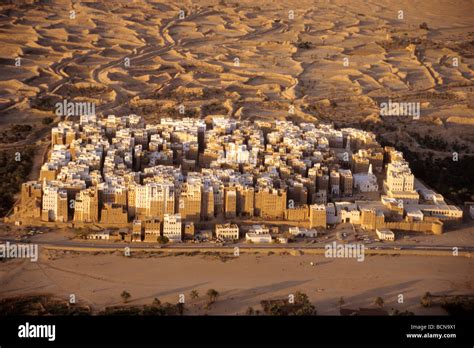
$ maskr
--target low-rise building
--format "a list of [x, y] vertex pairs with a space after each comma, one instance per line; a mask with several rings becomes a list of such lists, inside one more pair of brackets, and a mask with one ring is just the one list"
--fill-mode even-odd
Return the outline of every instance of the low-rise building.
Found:
[[268, 234], [270, 233], [270, 229], [264, 225], [252, 225], [249, 231], [248, 231], [249, 233], [262, 234]]
[[246, 233], [246, 241], [250, 241], [253, 243], [270, 243], [272, 242], [272, 238], [270, 234], [262, 234], [252, 233], [248, 232], [250, 233]]
[[94, 232], [87, 235], [87, 239], [92, 240], [109, 240], [110, 238], [110, 232], [108, 231], [101, 231], [99, 232]]
[[195, 226], [193, 222], [185, 222], [184, 227], [184, 238], [187, 239], [191, 240], [194, 239], [195, 235]]
[[317, 237], [317, 230], [315, 229], [310, 229], [298, 227], [290, 227], [289, 229], [289, 233], [295, 236], [300, 237], [313, 237], [311, 238]]
[[424, 215], [421, 210], [417, 209], [418, 210], [413, 210], [407, 211], [407, 216], [411, 216], [416, 221], [422, 221], [424, 217]]
[[393, 231], [386, 229], [376, 229], [376, 233], [378, 237], [380, 240], [389, 241], [394, 241], [395, 239], [395, 235]]
[[234, 224], [226, 223], [228, 224], [216, 224], [215, 229], [216, 234], [216, 238], [224, 240], [238, 240], [239, 238], [239, 229], [238, 225]]

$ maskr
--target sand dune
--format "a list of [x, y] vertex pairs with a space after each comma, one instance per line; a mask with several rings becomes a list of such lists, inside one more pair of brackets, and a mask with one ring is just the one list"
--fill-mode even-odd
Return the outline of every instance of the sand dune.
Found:
[[[451, 85], [468, 85], [473, 83], [472, 47], [463, 46], [454, 39], [473, 25], [463, 16], [472, 7], [467, 0], [448, 5], [442, 1], [430, 5], [420, 2], [403, 1], [396, 5], [389, 1], [376, 2], [308, 1], [274, 4], [264, 1], [256, 5], [249, 0], [221, 8], [217, 1], [206, 0], [198, 4], [184, 3], [163, 3], [136, 1], [127, 5], [117, 2], [110, 4], [78, 2], [74, 6], [77, 15], [75, 19], [69, 19], [69, 2], [58, 0], [48, 5], [19, 8], [3, 4], [2, 11], [9, 14], [0, 19], [1, 58], [5, 59], [0, 69], [3, 81], [18, 80], [21, 84], [12, 84], [2, 97], [5, 102], [19, 103], [24, 99], [43, 98], [49, 92], [64, 97], [57, 87], [77, 78], [113, 88], [117, 100], [104, 103], [110, 113], [130, 112], [129, 96], [136, 96], [145, 100], [165, 91], [169, 92], [184, 83], [210, 89], [220, 89], [240, 96], [240, 103], [256, 103], [255, 93], [275, 101], [289, 102], [302, 98], [311, 104], [313, 99], [342, 99], [365, 94], [375, 98], [388, 95], [433, 89], [443, 91]], [[23, 58], [22, 67], [12, 67], [15, 57]], [[404, 10], [404, 21], [398, 20], [396, 16], [399, 8]], [[455, 70], [449, 62], [456, 57], [461, 59]], [[422, 22], [428, 22], [429, 31], [417, 27]], [[130, 67], [124, 68], [124, 58], [130, 58]], [[289, 19], [288, 10], [294, 11], [295, 19]], [[413, 39], [422, 37], [419, 43], [409, 44]], [[179, 18], [179, 10], [185, 11], [185, 18]], [[184, 102], [193, 103], [189, 94]], [[451, 40], [448, 45], [442, 45], [446, 39]], [[165, 98], [177, 97], [175, 92]], [[160, 117], [156, 113], [147, 117]]]
[[[473, 23], [466, 14], [474, 9], [472, 2], [463, 0], [430, 2], [414, 1], [314, 1], [305, 0], [280, 3], [227, 0], [226, 7], [215, 0], [167, 2], [151, 2], [140, 0], [128, 4], [120, 1], [105, 3], [76, 2], [73, 6], [66, 0], [57, 0], [41, 5], [0, 5], [0, 40], [2, 47], [0, 54], [0, 98], [4, 114], [0, 121], [25, 120], [24, 105], [31, 105], [30, 115], [54, 114], [54, 110], [45, 108], [49, 100], [66, 98], [75, 82], [84, 82], [81, 93], [72, 94], [72, 98], [91, 94], [88, 86], [101, 86], [107, 90], [96, 100], [98, 112], [118, 114], [141, 111], [149, 119], [161, 118], [158, 108], [136, 109], [140, 105], [157, 104], [177, 105], [178, 101], [191, 107], [186, 110], [206, 110], [206, 104], [219, 104], [242, 118], [267, 119], [273, 111], [278, 118], [291, 117], [283, 112], [292, 102], [296, 107], [296, 118], [310, 120], [346, 120], [349, 113], [356, 124], [368, 116], [377, 120], [379, 100], [390, 98], [419, 101], [423, 105], [422, 116], [445, 119], [452, 117], [472, 118], [472, 89], [474, 82], [474, 49], [472, 42]], [[445, 101], [448, 94], [464, 92], [447, 103], [433, 103], [433, 95]], [[226, 99], [203, 98], [203, 94], [217, 92]], [[372, 99], [361, 110], [360, 96]], [[318, 111], [318, 100], [328, 100], [329, 104]], [[73, 7], [77, 16], [73, 20], [69, 16]], [[399, 10], [403, 10], [404, 20], [397, 18]], [[17, 57], [21, 59], [21, 66], [15, 66]], [[428, 30], [419, 26], [427, 22]], [[180, 10], [185, 12], [184, 18], [180, 18]], [[293, 11], [294, 18], [290, 18], [289, 11]]]

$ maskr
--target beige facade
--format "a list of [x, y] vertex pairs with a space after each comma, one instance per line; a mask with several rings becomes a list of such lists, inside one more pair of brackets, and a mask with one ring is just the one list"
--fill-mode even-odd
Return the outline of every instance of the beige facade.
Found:
[[254, 187], [241, 186], [237, 186], [237, 211], [238, 215], [243, 216], [248, 216], [250, 217], [254, 215], [255, 192]]
[[291, 221], [307, 221], [309, 217], [309, 209], [308, 205], [304, 204], [305, 205], [300, 205], [293, 208], [288, 208], [285, 213], [285, 219]]
[[41, 218], [42, 202], [42, 187], [41, 183], [34, 181], [29, 181], [29, 182], [22, 184], [21, 193], [21, 205], [19, 208], [22, 217], [31, 218], [35, 218], [37, 219]]
[[285, 217], [286, 203], [287, 205], [286, 198], [287, 195], [285, 189], [260, 188], [255, 191], [255, 215], [261, 217], [273, 218], [282, 219]]
[[369, 159], [356, 154], [355, 153], [352, 157], [352, 172], [355, 173], [367, 173], [369, 169], [370, 162]]
[[158, 237], [161, 235], [161, 223], [159, 219], [157, 218], [148, 218], [143, 221], [144, 227], [144, 241], [147, 242], [157, 242]]
[[74, 207], [74, 221], [79, 222], [92, 222], [94, 223], [99, 222], [99, 202], [98, 193], [96, 188], [92, 187], [85, 190], [81, 190], [76, 196]]
[[352, 196], [353, 192], [353, 187], [354, 183], [353, 182], [353, 178], [352, 174], [350, 170], [339, 170], [341, 182], [341, 194], [345, 196]]
[[119, 205], [111, 204], [104, 204], [104, 205], [101, 211], [101, 217], [100, 222], [103, 224], [123, 225], [128, 223], [128, 215], [126, 211], [123, 206]]
[[318, 205], [319, 204], [314, 204], [309, 207], [310, 213], [310, 228], [319, 227], [327, 228], [327, 222], [326, 207], [324, 204]]
[[378, 212], [374, 209], [363, 209], [361, 213], [361, 225], [363, 228], [373, 230], [380, 229], [401, 230], [428, 233], [439, 234], [443, 234], [443, 223], [438, 219], [428, 217], [421, 221], [417, 220], [410, 216], [405, 217], [405, 219], [401, 221], [385, 221], [385, 217], [382, 213]]
[[133, 185], [130, 190], [131, 191], [129, 202], [129, 214], [135, 213], [135, 218], [157, 217], [162, 220], [165, 214], [174, 214], [175, 210], [175, 190], [174, 185], [167, 183], [148, 183], [144, 185]]
[[180, 193], [178, 202], [179, 206], [178, 210], [183, 220], [190, 221], [199, 221], [201, 214], [201, 185], [198, 183], [184, 183], [182, 189]]
[[42, 166], [40, 172], [40, 176], [39, 180], [41, 181], [45, 180], [50, 181], [55, 180], [56, 176], [58, 172], [57, 168], [54, 166], [50, 166], [46, 164]]
[[209, 187], [204, 189], [202, 194], [201, 211], [201, 218], [204, 220], [208, 220], [214, 218], [214, 195], [212, 187]]
[[231, 188], [226, 188], [225, 193], [225, 203], [224, 201], [225, 217], [228, 218], [235, 218], [237, 214], [237, 192], [235, 188], [233, 187], [229, 187]]

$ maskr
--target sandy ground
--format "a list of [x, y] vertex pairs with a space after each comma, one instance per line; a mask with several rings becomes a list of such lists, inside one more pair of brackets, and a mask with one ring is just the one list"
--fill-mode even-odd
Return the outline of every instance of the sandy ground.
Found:
[[[367, 256], [363, 262], [358, 262], [354, 259], [329, 259], [321, 256], [305, 255], [300, 256], [280, 255], [261, 256], [255, 255], [244, 255], [224, 262], [210, 256], [181, 256], [127, 257], [116, 254], [103, 254], [97, 255], [69, 253], [49, 259], [45, 251], [38, 262], [14, 260], [3, 263], [0, 272], [1, 279], [0, 298], [23, 294], [51, 293], [66, 299], [73, 293], [82, 302], [99, 309], [105, 306], [121, 304], [120, 294], [124, 289], [132, 295], [130, 304], [150, 304], [156, 296], [163, 302], [177, 303], [180, 294], [184, 294], [189, 314], [243, 314], [249, 306], [260, 309], [260, 300], [268, 299], [285, 298], [299, 290], [306, 293], [321, 315], [338, 315], [337, 302], [342, 295], [348, 308], [367, 307], [373, 306], [374, 299], [379, 296], [385, 300], [385, 308], [407, 309], [418, 314], [444, 314], [440, 308], [423, 309], [419, 304], [420, 297], [427, 291], [433, 294], [471, 294], [474, 286], [474, 276], [472, 272], [474, 260], [462, 257], [396, 256]], [[205, 310], [206, 298], [205, 293], [210, 288], [215, 288], [220, 294], [218, 302], [209, 310]], [[194, 289], [198, 290], [200, 298], [192, 301], [189, 294]], [[398, 294], [404, 294], [404, 304], [397, 303]]]
[[[50, 102], [62, 98], [91, 100], [99, 105], [98, 110], [107, 113], [142, 112], [155, 119], [184, 101], [190, 114], [206, 115], [216, 113], [248, 119], [285, 117], [313, 121], [331, 113], [356, 119], [378, 118], [378, 98], [413, 98], [424, 103], [422, 114], [426, 119], [439, 117], [450, 125], [472, 122], [473, 45], [473, 3], [469, 1], [375, 1], [308, 0], [279, 2], [269, 1], [177, 1], [155, 2], [142, 1], [74, 2], [55, 0], [49, 5], [0, 6], [0, 42], [2, 46], [0, 57], [0, 106], [5, 112], [0, 122], [33, 122], [46, 113], [53, 113]], [[457, 98], [432, 97], [425, 93], [434, 90], [444, 94], [449, 89]], [[410, 49], [409, 40], [417, 40], [417, 53]], [[329, 100], [337, 101], [338, 110], [327, 108]], [[289, 114], [289, 104], [295, 104], [295, 114]], [[17, 57], [22, 58], [21, 67], [14, 66]], [[422, 22], [427, 22], [429, 30], [419, 28]], [[459, 57], [458, 66], [453, 67], [452, 60]], [[179, 18], [179, 10], [185, 11], [185, 18]], [[322, 114], [313, 112], [314, 105], [318, 107]], [[125, 65], [125, 58], [130, 58], [130, 66]], [[75, 11], [75, 18], [70, 18], [70, 11]]]

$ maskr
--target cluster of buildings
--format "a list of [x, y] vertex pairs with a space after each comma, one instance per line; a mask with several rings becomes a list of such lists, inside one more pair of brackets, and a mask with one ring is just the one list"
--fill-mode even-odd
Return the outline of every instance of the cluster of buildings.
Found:
[[[237, 219], [283, 220], [308, 223], [308, 228], [291, 232], [297, 235], [313, 235], [318, 228], [324, 229], [330, 224], [350, 222], [373, 230], [391, 228], [437, 233], [442, 233], [442, 220], [462, 218], [462, 210], [445, 203], [443, 197], [425, 188], [417, 188], [416, 181], [401, 153], [390, 147], [382, 148], [372, 133], [352, 128], [337, 130], [329, 125], [295, 124], [290, 121], [239, 121], [217, 116], [207, 123], [202, 119], [161, 119], [159, 124], [148, 124], [138, 115], [98, 117], [94, 115], [84, 115], [76, 122], [67, 119], [52, 129], [52, 147], [47, 160], [41, 167], [39, 180], [23, 183], [21, 195], [21, 204], [17, 209], [19, 218], [59, 223], [90, 224], [130, 228], [132, 241], [155, 241], [161, 236], [175, 242], [193, 236], [199, 223], [215, 221], [215, 237], [227, 240], [240, 238], [239, 227], [230, 221]], [[269, 235], [258, 230], [247, 233], [246, 240], [269, 241]], [[362, 199], [369, 194], [376, 194], [377, 200]]]

